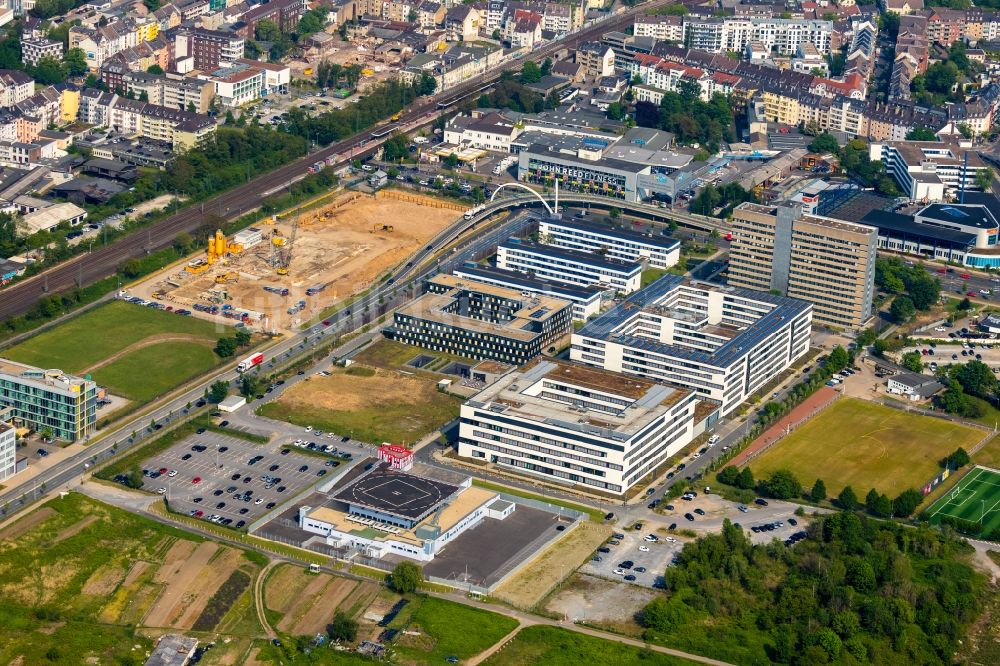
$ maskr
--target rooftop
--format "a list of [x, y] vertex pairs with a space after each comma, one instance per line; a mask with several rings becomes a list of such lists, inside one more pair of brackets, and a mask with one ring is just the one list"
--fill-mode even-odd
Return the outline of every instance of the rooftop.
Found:
[[511, 250], [523, 250], [530, 253], [594, 267], [620, 273], [625, 272], [632, 274], [641, 272], [643, 265], [639, 262], [626, 262], [608, 258], [596, 253], [575, 251], [549, 244], [535, 243], [511, 239], [500, 244], [500, 248]]
[[361, 477], [335, 494], [334, 499], [356, 506], [414, 521], [419, 521], [437, 508], [440, 503], [448, 499], [458, 491], [460, 487], [394, 470], [386, 465], [381, 465], [367, 475]]
[[[626, 441], [640, 431], [665, 410], [690, 395], [690, 391], [667, 386], [643, 379], [554, 359], [532, 361], [519, 371], [507, 375], [482, 391], [466, 404], [472, 406], [620, 441]], [[556, 387], [562, 385], [573, 389], [573, 393], [559, 393]], [[601, 401], [608, 396], [628, 403]], [[595, 399], [587, 403], [574, 397]], [[597, 408], [598, 403], [608, 409]]]
[[542, 223], [546, 225], [586, 231], [608, 237], [657, 247], [669, 251], [679, 248], [680, 242], [676, 239], [660, 235], [645, 234], [625, 229], [621, 229], [582, 220], [572, 219], [574, 220], [543, 220]]
[[563, 283], [552, 282], [528, 276], [520, 272], [502, 269], [491, 266], [463, 266], [455, 269], [455, 273], [478, 279], [502, 281], [514, 288], [549, 294], [558, 297], [564, 297], [576, 300], [588, 300], [601, 294], [603, 290], [596, 287], [584, 287]]
[[949, 224], [956, 224], [968, 227], [974, 227], [978, 229], [996, 229], [998, 225], [997, 221], [985, 206], [969, 204], [945, 204], [937, 203], [926, 206], [914, 215], [914, 219], [924, 219], [943, 222]]

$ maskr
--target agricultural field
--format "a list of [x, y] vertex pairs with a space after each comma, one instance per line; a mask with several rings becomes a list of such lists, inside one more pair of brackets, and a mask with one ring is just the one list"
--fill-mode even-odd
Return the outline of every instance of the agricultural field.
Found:
[[260, 415], [304, 426], [308, 425], [370, 443], [413, 443], [458, 416], [461, 399], [438, 391], [434, 380], [411, 376], [388, 370], [360, 367], [356, 364], [347, 369], [335, 368], [329, 377], [314, 376], [289, 388], [275, 401], [259, 408]]
[[4, 358], [45, 368], [57, 368], [76, 375], [90, 374], [97, 383], [108, 388], [111, 393], [133, 400], [147, 401], [204, 372], [221, 362], [213, 350], [218, 338], [227, 335], [229, 328], [218, 324], [120, 301], [115, 301], [96, 308], [50, 330], [3, 351]]
[[0, 663], [142, 663], [152, 643], [135, 628], [150, 627], [179, 630], [224, 631], [251, 636], [261, 633], [245, 581], [252, 581], [264, 562], [260, 556], [210, 542], [92, 500], [73, 492], [42, 506], [0, 532], [0, 618]]
[[292, 635], [311, 636], [324, 631], [338, 609], [357, 619], [368, 607], [378, 594], [380, 586], [373, 582], [352, 580], [323, 573], [313, 574], [300, 567], [284, 564], [273, 569], [266, 581], [264, 592], [265, 611], [277, 630]]
[[768, 449], [750, 464], [755, 477], [762, 478], [779, 469], [790, 469], [805, 487], [810, 487], [819, 475], [832, 495], [848, 484], [862, 497], [871, 487], [892, 497], [909, 488], [919, 488], [940, 471], [939, 461], [958, 447], [970, 449], [985, 436], [980, 430], [945, 420], [909, 413], [856, 398], [842, 398], [817, 416]]
[[659, 666], [677, 666], [695, 663], [690, 661], [650, 650], [626, 645], [613, 641], [581, 634], [557, 627], [538, 625], [524, 628], [502, 649], [483, 662], [486, 666], [519, 666], [523, 664], [544, 664], [548, 666], [579, 666], [583, 664], [614, 664], [618, 666], [642, 665]]

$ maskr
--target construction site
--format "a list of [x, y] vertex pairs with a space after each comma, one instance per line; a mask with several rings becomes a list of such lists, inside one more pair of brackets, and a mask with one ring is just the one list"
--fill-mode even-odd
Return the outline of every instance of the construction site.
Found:
[[220, 230], [208, 239], [206, 248], [184, 264], [161, 273], [129, 290], [136, 297], [158, 300], [171, 310], [187, 310], [194, 316], [229, 323], [236, 321], [263, 332], [278, 333], [293, 330], [339, 301], [366, 290], [442, 230], [459, 219], [465, 207], [454, 202], [393, 190], [384, 190], [371, 195], [356, 192], [346, 193], [323, 205], [274, 216], [227, 238]]

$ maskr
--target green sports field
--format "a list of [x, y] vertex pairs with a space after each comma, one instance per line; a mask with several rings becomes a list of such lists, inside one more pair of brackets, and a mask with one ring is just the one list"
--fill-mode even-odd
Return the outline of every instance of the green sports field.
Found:
[[950, 490], [936, 501], [928, 510], [932, 522], [939, 523], [942, 517], [948, 516], [975, 523], [982, 523], [982, 534], [989, 534], [995, 530], [1000, 530], [1000, 471], [978, 466], [971, 470]]
[[115, 301], [96, 308], [65, 323], [0, 352], [0, 356], [43, 368], [56, 368], [77, 375], [91, 374], [98, 384], [107, 386], [112, 393], [134, 400], [149, 400], [216, 365], [220, 360], [212, 350], [218, 338], [229, 334], [230, 328], [207, 321], [119, 301]]
[[807, 489], [818, 478], [822, 478], [830, 495], [835, 495], [848, 484], [862, 497], [871, 487], [892, 497], [909, 488], [920, 488], [940, 471], [938, 461], [959, 447], [969, 449], [983, 438], [983, 431], [946, 420], [915, 414], [854, 398], [840, 398], [834, 404], [778, 442], [749, 464], [756, 478], [762, 478], [779, 469], [790, 469]]

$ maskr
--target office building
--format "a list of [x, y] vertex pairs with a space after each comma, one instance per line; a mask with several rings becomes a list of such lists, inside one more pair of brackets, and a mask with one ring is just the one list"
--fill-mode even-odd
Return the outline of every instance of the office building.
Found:
[[463, 457], [484, 460], [506, 468], [550, 480], [618, 494], [625, 492], [693, 439], [697, 401], [694, 392], [581, 365], [539, 358], [520, 371], [505, 376], [462, 405], [458, 454]]
[[592, 321], [572, 335], [571, 359], [608, 370], [690, 389], [700, 398], [720, 405], [720, 415], [728, 414], [805, 354], [810, 346], [812, 305], [806, 302], [767, 293], [688, 280], [679, 276], [666, 275]]
[[520, 365], [545, 352], [554, 351], [564, 342], [571, 328], [571, 302], [549, 297], [526, 295], [521, 292], [449, 275], [441, 274], [428, 281], [426, 293], [395, 311], [393, 325], [385, 329], [386, 336], [399, 342], [480, 360], [493, 360]]
[[93, 381], [69, 375], [57, 370], [43, 370], [0, 358], [0, 408], [9, 406], [11, 419], [15, 426], [27, 427], [38, 432], [49, 430], [55, 438], [72, 442], [84, 439], [94, 432], [96, 425], [97, 397], [97, 386]]
[[0, 481], [7, 479], [17, 472], [16, 455], [16, 432], [13, 426], [0, 420]]
[[931, 141], [894, 141], [883, 143], [871, 143], [870, 148], [870, 159], [883, 161], [887, 175], [893, 178], [901, 191], [913, 201], [936, 202], [958, 197], [963, 187], [967, 190], [979, 190], [975, 183], [977, 171], [987, 167], [975, 150], [962, 148], [954, 143]]
[[576, 321], [584, 321], [599, 314], [605, 290], [595, 287], [581, 287], [561, 282], [554, 282], [528, 276], [520, 272], [500, 269], [490, 266], [481, 266], [474, 264], [467, 264], [454, 270], [453, 275], [459, 277], [535, 295], [542, 295], [572, 302], [572, 318]]
[[672, 267], [680, 260], [680, 241], [660, 235], [644, 234], [581, 220], [565, 221], [561, 220], [541, 219], [539, 223], [539, 240], [543, 243], [581, 252], [600, 252], [607, 258], [625, 262], [646, 261], [649, 268], [666, 269]]
[[637, 290], [641, 284], [642, 264], [638, 262], [623, 262], [603, 257], [599, 254], [567, 250], [556, 246], [526, 242], [511, 239], [497, 246], [497, 268], [525, 273], [545, 280], [562, 282], [579, 286], [596, 286], [620, 293], [627, 294]]
[[874, 227], [822, 217], [802, 214], [802, 206], [793, 203], [778, 206], [744, 203], [734, 209], [728, 283], [733, 286], [762, 291], [776, 290], [787, 296], [813, 303], [813, 316], [819, 322], [841, 328], [859, 330], [871, 319], [874, 288], [874, 271], [878, 242], [878, 231]]

